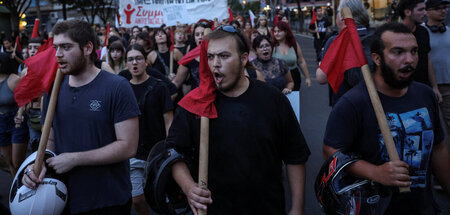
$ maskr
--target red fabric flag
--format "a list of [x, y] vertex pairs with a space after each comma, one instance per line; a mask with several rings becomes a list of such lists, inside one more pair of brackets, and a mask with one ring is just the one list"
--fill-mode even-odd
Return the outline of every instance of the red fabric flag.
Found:
[[[56, 52], [54, 48], [48, 48], [40, 52], [41, 48], [36, 55], [25, 60], [24, 63], [28, 66], [28, 70], [27, 75], [22, 78], [19, 83], [14, 92], [16, 101], [19, 107], [20, 107], [30, 102], [34, 99], [41, 95], [41, 93], [45, 91], [48, 92], [55, 78], [58, 67], [56, 56]], [[45, 47], [50, 47], [54, 44], [52, 38], [49, 38], [48, 43]]]
[[279, 20], [279, 16], [277, 15], [275, 15], [273, 26], [277, 26], [276, 25]]
[[314, 8], [312, 12], [312, 16], [311, 20], [310, 25], [312, 25], [316, 22], [317, 18], [315, 13], [315, 9]]
[[49, 37], [48, 40], [44, 40], [44, 44], [42, 44], [38, 50], [38, 52], [36, 53], [38, 53], [47, 49], [48, 48], [54, 48], [52, 47], [53, 45], [53, 38], [51, 37]]
[[[186, 65], [194, 59], [199, 56], [200, 56], [200, 47], [202, 46], [198, 46], [192, 50], [182, 57], [178, 62], [179, 65], [183, 65], [184, 66]], [[203, 44], [203, 41], [202, 42]]]
[[233, 16], [231, 8], [228, 8], [229, 16], [229, 24], [232, 20], [233, 22]]
[[105, 37], [104, 46], [105, 48], [108, 44], [107, 45], [108, 42], [108, 38], [110, 30], [110, 24], [108, 21], [106, 28], [106, 33]]
[[200, 82], [199, 87], [194, 89], [184, 97], [178, 104], [185, 109], [190, 112], [197, 115], [202, 116], [209, 118], [217, 118], [217, 111], [215, 106], [214, 101], [216, 97], [214, 82], [212, 74], [209, 68], [207, 54], [208, 41], [203, 40], [200, 46], [200, 61], [199, 70]]
[[35, 21], [32, 34], [31, 39], [36, 38], [34, 37], [39, 37], [39, 33], [38, 33], [40, 21], [39, 19], [35, 19]]
[[344, 72], [349, 69], [362, 66], [367, 64], [367, 60], [363, 50], [357, 30], [353, 19], [349, 18], [345, 19], [346, 28], [343, 29], [335, 39], [330, 46], [324, 57], [324, 58], [319, 67], [327, 75], [327, 79], [334, 92], [337, 93], [338, 90], [344, 78]]
[[21, 44], [20, 43], [19, 36], [16, 36], [15, 46], [16, 45], [15, 47], [17, 48], [15, 50], [21, 53], [22, 51]]

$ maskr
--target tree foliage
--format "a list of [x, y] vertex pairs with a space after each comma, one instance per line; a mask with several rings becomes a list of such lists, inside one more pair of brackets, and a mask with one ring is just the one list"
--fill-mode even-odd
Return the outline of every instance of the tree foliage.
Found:
[[22, 15], [26, 12], [29, 7], [31, 3], [31, 0], [9, 0], [3, 2], [4, 6], [10, 10], [10, 21], [12, 30], [17, 36], [17, 34], [19, 30], [19, 21]]
[[105, 25], [112, 15], [113, 16], [114, 15], [114, 11], [112, 8], [114, 4], [114, 0], [59, 0], [60, 3], [64, 2], [64, 3], [68, 5], [72, 5], [72, 8], [79, 10], [90, 24], [93, 25], [95, 20], [96, 15], [102, 20]]

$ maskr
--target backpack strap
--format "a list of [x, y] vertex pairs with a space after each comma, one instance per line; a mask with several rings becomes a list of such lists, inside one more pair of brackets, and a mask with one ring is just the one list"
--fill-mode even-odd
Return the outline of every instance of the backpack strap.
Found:
[[297, 45], [297, 42], [296, 41], [293, 47], [295, 52], [296, 58], [298, 61]]
[[164, 60], [161, 55], [159, 51], [156, 51], [158, 60], [159, 60], [164, 67], [165, 71], [165, 75], [168, 76], [170, 71], [169, 67], [168, 67], [164, 61]]

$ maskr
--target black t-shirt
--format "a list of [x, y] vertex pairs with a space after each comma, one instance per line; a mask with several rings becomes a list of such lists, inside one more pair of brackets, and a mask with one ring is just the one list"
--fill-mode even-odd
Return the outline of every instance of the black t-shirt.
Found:
[[[16, 59], [11, 57], [13, 51], [6, 51], [5, 49], [4, 53], [6, 53], [11, 61], [10, 66], [13, 71], [14, 74], [18, 74], [18, 69], [20, 64]], [[15, 53], [17, 57], [23, 60], [23, 57], [21, 53], [17, 50], [16, 49]]]
[[[208, 207], [208, 213], [215, 214], [285, 214], [284, 192], [282, 182], [282, 161], [288, 164], [301, 164], [306, 162], [310, 153], [291, 106], [287, 98], [274, 88], [260, 81], [250, 79], [250, 85], [246, 92], [237, 97], [233, 98], [218, 93], [214, 103], [218, 113], [218, 118], [210, 119], [209, 136], [209, 188], [212, 193], [213, 204]], [[168, 144], [177, 148], [180, 152], [193, 154], [194, 158], [198, 158], [200, 126], [200, 118], [180, 107], [176, 111], [175, 117], [167, 139]], [[192, 172], [193, 178], [197, 175]]]
[[418, 45], [418, 57], [419, 57], [414, 78], [415, 81], [423, 83], [427, 85], [431, 86], [428, 76], [428, 54], [431, 50], [430, 45], [430, 40], [428, 32], [424, 27], [420, 25], [416, 25], [416, 29], [413, 33], [417, 41]]
[[174, 47], [176, 48], [184, 55], [185, 55], [187, 50], [188, 44], [187, 43], [182, 47]]
[[[433, 145], [441, 144], [444, 137], [440, 123], [437, 100], [432, 90], [427, 86], [413, 81], [404, 97], [390, 97], [380, 93], [379, 94], [400, 159], [408, 163], [412, 183], [411, 188], [412, 192], [407, 194], [399, 194], [397, 189], [393, 189], [394, 194], [387, 212], [393, 214], [419, 214], [434, 214], [434, 203], [430, 187], [431, 161], [431, 156]], [[343, 96], [333, 108], [328, 120], [323, 143], [336, 149], [342, 149], [357, 153], [365, 160], [376, 165], [380, 165], [389, 160], [384, 143], [365, 84], [361, 82]]]
[[190, 83], [191, 87], [191, 89], [194, 89], [198, 87], [200, 82], [199, 73], [199, 62], [195, 59], [191, 61], [185, 66], [188, 68], [190, 76], [187, 82]]
[[[320, 39], [324, 39], [326, 35], [327, 29], [332, 24], [324, 17], [320, 20], [317, 19], [317, 26], [320, 38]], [[313, 30], [317, 29], [316, 28], [314, 23], [309, 26], [309, 29]], [[317, 40], [317, 34], [315, 33], [313, 35]]]
[[[166, 85], [169, 91], [170, 95], [174, 95], [178, 90], [176, 86], [164, 75], [158, 71], [152, 68], [147, 67], [147, 71], [146, 69], [147, 74], [154, 78], [162, 80]], [[128, 81], [131, 80], [132, 77], [130, 72], [128, 71], [130, 70], [122, 70], [118, 75], [123, 77], [127, 79]]]
[[[157, 70], [164, 75], [166, 74], [166, 69], [165, 66], [167, 66], [167, 70], [171, 70], [170, 69], [170, 52], [168, 51], [164, 53], [160, 53], [158, 54], [162, 57], [160, 58], [158, 55], [153, 65], [152, 64], [152, 68]], [[176, 73], [178, 67], [178, 63], [173, 59], [173, 72]], [[161, 62], [164, 61], [164, 64]], [[170, 71], [167, 71], [168, 72]]]
[[131, 85], [137, 100], [142, 114], [139, 117], [139, 143], [137, 152], [135, 157], [142, 160], [146, 160], [151, 149], [157, 142], [166, 138], [165, 122], [163, 116], [167, 112], [173, 110], [173, 106], [168, 89], [162, 80], [151, 77], [144, 82], [136, 85], [132, 84]]

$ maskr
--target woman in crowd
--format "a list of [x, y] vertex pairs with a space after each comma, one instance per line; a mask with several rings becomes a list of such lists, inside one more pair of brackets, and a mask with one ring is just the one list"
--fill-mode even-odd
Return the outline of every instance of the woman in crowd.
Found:
[[265, 35], [261, 35], [256, 37], [253, 43], [253, 47], [256, 51], [257, 55], [257, 58], [251, 62], [262, 74], [266, 82], [274, 86], [279, 89], [282, 93], [287, 94], [291, 92], [294, 87], [294, 83], [288, 67], [286, 63], [282, 60], [277, 58], [272, 57], [273, 46], [269, 37]]
[[280, 21], [284, 22], [288, 24], [289, 24], [289, 20], [287, 16], [286, 15], [282, 15], [280, 18]]
[[186, 43], [187, 39], [187, 35], [185, 29], [182, 27], [180, 27], [175, 30], [174, 41], [175, 42], [174, 47], [179, 50], [182, 54], [183, 55], [187, 54], [186, 53], [188, 44]]
[[271, 37], [271, 33], [270, 35], [271, 30], [268, 25], [268, 21], [266, 16], [264, 15], [260, 15], [258, 19], [256, 28], [261, 35], [266, 35], [270, 37]]
[[249, 61], [256, 59], [256, 51], [254, 50], [252, 45], [255, 38], [261, 34], [255, 29], [251, 28], [251, 29], [245, 31], [247, 37], [249, 41], [249, 46], [250, 50], [249, 55]]
[[249, 20], [245, 20], [244, 24], [244, 28], [243, 26], [244, 30], [248, 30], [252, 28], [252, 25]]
[[[199, 56], [185, 66], [179, 65], [176, 76], [174, 77], [173, 82], [179, 89], [186, 80], [189, 84], [192, 89], [197, 88], [200, 82], [199, 75]], [[190, 47], [188, 48], [188, 52], [199, 45], [200, 45], [202, 39], [205, 33], [206, 28], [210, 30], [210, 26], [207, 22], [202, 22], [196, 24], [193, 32], [194, 44], [191, 43]], [[191, 89], [185, 89], [185, 93]], [[189, 82], [187, 79], [189, 75]]]
[[154, 32], [152, 39], [152, 43], [156, 45], [156, 49], [149, 54], [147, 58], [147, 65], [151, 66], [159, 71], [166, 76], [174, 77], [174, 71], [176, 71], [178, 67], [177, 61], [183, 57], [183, 54], [177, 49], [172, 50], [173, 56], [172, 62], [173, 64], [173, 71], [170, 71], [170, 57], [171, 53], [169, 49], [170, 49], [171, 43], [169, 34], [162, 28], [157, 28]]
[[137, 152], [134, 158], [130, 158], [130, 174], [132, 186], [132, 203], [133, 207], [139, 215], [149, 215], [149, 207], [146, 202], [143, 189], [144, 175], [144, 171], [146, 160], [151, 149], [158, 141], [165, 139], [173, 119], [173, 106], [167, 86], [161, 80], [154, 78], [146, 73], [146, 67], [145, 52], [140, 45], [136, 44], [128, 47], [126, 54], [127, 69], [132, 73], [130, 83], [138, 102], [141, 113], [139, 117], [139, 142]]
[[136, 37], [136, 43], [140, 44], [143, 47], [146, 54], [147, 59], [148, 57], [148, 56], [153, 49], [154, 48], [149, 35], [148, 32], [140, 32]]
[[191, 31], [192, 33], [190, 38], [189, 45], [187, 49], [187, 52], [194, 49], [195, 48], [199, 45], [204, 35], [204, 30], [207, 28], [211, 28], [211, 26], [208, 22], [204, 21], [200, 21], [202, 22], [199, 22], [194, 25], [193, 26]]
[[14, 98], [14, 91], [20, 80], [19, 76], [13, 73], [18, 72], [14, 70], [11, 65], [12, 64], [9, 55], [0, 52], [0, 149], [9, 168], [12, 176], [14, 177], [19, 167], [25, 158], [27, 148], [28, 134], [28, 127], [26, 123], [27, 120], [22, 120], [16, 127], [15, 118], [18, 108]]
[[301, 48], [299, 44], [295, 40], [295, 38], [289, 26], [286, 22], [278, 22], [274, 28], [274, 43], [275, 47], [273, 53], [273, 57], [282, 59], [286, 62], [289, 67], [293, 79], [295, 84], [293, 90], [298, 91], [300, 88], [301, 82], [301, 78], [299, 70], [297, 66], [298, 65], [302, 71], [306, 78], [305, 82], [307, 87], [311, 87], [311, 81], [306, 62], [302, 54]]
[[107, 62], [102, 62], [102, 69], [114, 74], [118, 74], [121, 71], [125, 69], [124, 56], [124, 50], [125, 50], [120, 40], [118, 40], [109, 45], [107, 57], [108, 58]]
[[135, 36], [131, 36], [128, 42], [129, 45], [133, 45], [136, 44], [137, 37]]
[[237, 15], [239, 16], [236, 16], [234, 20], [238, 21], [239, 25], [239, 26], [241, 29], [244, 28], [245, 21], [243, 17], [241, 15]]

